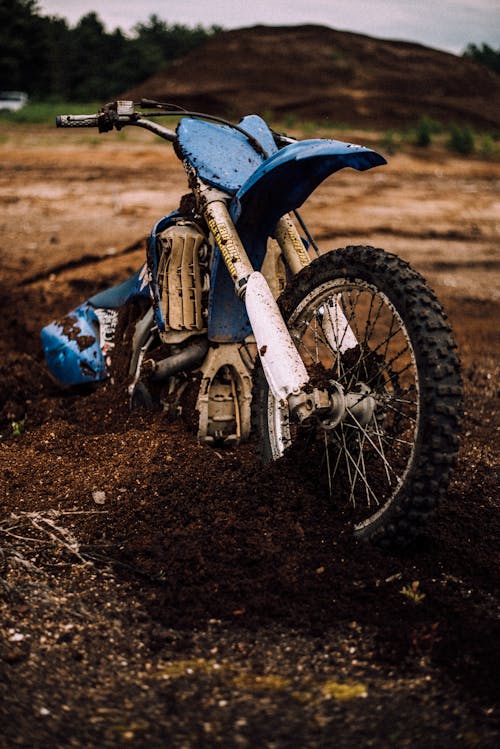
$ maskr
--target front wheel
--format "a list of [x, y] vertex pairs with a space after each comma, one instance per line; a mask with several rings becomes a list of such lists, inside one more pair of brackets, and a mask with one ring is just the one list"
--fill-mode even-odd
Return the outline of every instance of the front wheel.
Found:
[[325, 412], [302, 424], [294, 419], [287, 406], [273, 398], [261, 368], [256, 368], [253, 403], [254, 425], [258, 434], [261, 457], [266, 462], [289, 457], [301, 467], [301, 479], [314, 487], [320, 501], [329, 502], [335, 511], [344, 514], [357, 537], [370, 539], [384, 546], [404, 545], [415, 536], [447, 487], [458, 446], [458, 424], [461, 407], [461, 380], [453, 337], [437, 298], [421, 276], [397, 256], [369, 247], [350, 247], [321, 256], [294, 278], [279, 301], [285, 321], [310, 376], [311, 385], [342, 399], [343, 409], [341, 418]]

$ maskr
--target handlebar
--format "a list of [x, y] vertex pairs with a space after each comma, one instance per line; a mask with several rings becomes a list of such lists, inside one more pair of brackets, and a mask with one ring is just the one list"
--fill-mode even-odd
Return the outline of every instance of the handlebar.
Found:
[[[56, 116], [56, 128], [88, 128], [97, 127], [100, 132], [107, 132], [115, 128], [119, 130], [128, 125], [144, 128], [170, 142], [176, 141], [177, 137], [175, 132], [142, 116], [136, 112], [132, 101], [118, 101], [107, 105], [97, 114], [72, 115], [68, 114]], [[169, 114], [183, 114], [187, 116], [194, 116], [219, 122], [231, 126], [240, 131], [247, 137], [257, 151], [267, 157], [259, 142], [251, 135], [239, 127], [222, 119], [207, 115], [183, 111], [177, 112], [170, 111]], [[296, 141], [284, 135], [271, 131], [276, 144], [280, 149]], [[164, 116], [163, 112], [159, 115], [151, 113], [147, 116]], [[146, 100], [140, 104], [144, 106], [149, 100]], [[150, 103], [154, 105], [158, 103], [154, 102]]]
[[95, 115], [58, 115], [56, 118], [56, 128], [73, 128], [98, 127], [98, 115], [94, 114]]
[[175, 132], [157, 123], [142, 117], [134, 111], [132, 102], [119, 102], [116, 108], [107, 105], [97, 114], [69, 115], [58, 115], [56, 118], [56, 128], [90, 128], [94, 127], [98, 128], [100, 133], [110, 131], [114, 128], [119, 130], [126, 126], [134, 126], [144, 128], [170, 142], [174, 142], [177, 137]]

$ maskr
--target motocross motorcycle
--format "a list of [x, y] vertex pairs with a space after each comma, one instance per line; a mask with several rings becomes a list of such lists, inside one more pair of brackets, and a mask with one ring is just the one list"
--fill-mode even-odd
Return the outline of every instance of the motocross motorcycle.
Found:
[[159, 220], [151, 231], [145, 264], [126, 282], [90, 297], [62, 319], [43, 328], [42, 341], [49, 370], [63, 385], [98, 382], [113, 374], [114, 353], [124, 334], [119, 322], [123, 310], [140, 304], [130, 339], [128, 374], [131, 406], [161, 405], [172, 414], [181, 411], [184, 390], [195, 382], [198, 440], [211, 445], [236, 444], [254, 435], [263, 462], [280, 461], [350, 524], [356, 537], [372, 540], [384, 546], [405, 544], [416, 535], [448, 485], [457, 450], [462, 381], [453, 337], [437, 299], [422, 277], [398, 256], [367, 246], [351, 246], [322, 254], [297, 210], [324, 179], [346, 166], [362, 171], [387, 163], [383, 157], [369, 148], [329, 139], [295, 140], [275, 132], [257, 115], [245, 116], [238, 124], [192, 112], [184, 112], [175, 131], [158, 123], [156, 117], [180, 113], [169, 105], [144, 99], [140, 107], [150, 110], [145, 116], [129, 100], [105, 105], [97, 115], [60, 115], [56, 124], [63, 128], [97, 127], [100, 133], [131, 126], [144, 128], [172, 143], [186, 172], [189, 188], [178, 208]]

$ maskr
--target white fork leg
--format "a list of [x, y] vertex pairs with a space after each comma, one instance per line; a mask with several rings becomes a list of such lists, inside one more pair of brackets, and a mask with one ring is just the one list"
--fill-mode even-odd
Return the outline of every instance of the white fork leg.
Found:
[[322, 323], [322, 328], [327, 341], [333, 351], [342, 353], [357, 346], [358, 342], [355, 335], [352, 330], [347, 319], [344, 314], [337, 299], [333, 299], [331, 307], [328, 303], [324, 307], [324, 311]]
[[263, 369], [270, 388], [275, 398], [280, 402], [287, 399], [292, 394], [297, 395], [309, 379], [305, 366], [295, 346], [274, 298], [265, 279], [261, 273], [255, 271], [248, 278], [245, 295], [245, 304], [256, 342]]

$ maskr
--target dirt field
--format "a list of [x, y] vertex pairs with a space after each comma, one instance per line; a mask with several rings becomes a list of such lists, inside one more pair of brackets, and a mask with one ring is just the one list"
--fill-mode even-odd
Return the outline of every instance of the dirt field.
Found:
[[39, 328], [94, 292], [128, 277], [144, 260], [144, 238], [155, 220], [176, 206], [186, 179], [170, 148], [142, 134], [93, 138], [75, 133], [1, 129], [0, 134], [0, 326], [0, 477], [0, 747], [306, 747], [489, 748], [498, 747], [497, 683], [498, 675], [498, 456], [499, 184], [500, 164], [452, 157], [440, 149], [394, 155], [387, 166], [362, 174], [346, 170], [329, 179], [302, 212], [324, 249], [368, 243], [401, 254], [428, 278], [448, 312], [461, 352], [466, 397], [462, 445], [454, 482], [422, 539], [406, 553], [392, 557], [349, 538], [330, 511], [299, 491], [276, 467], [263, 473], [257, 466], [252, 444], [224, 453], [199, 446], [182, 423], [168, 423], [162, 414], [129, 414], [125, 389], [110, 382], [94, 392], [63, 391], [48, 379], [39, 344]]

